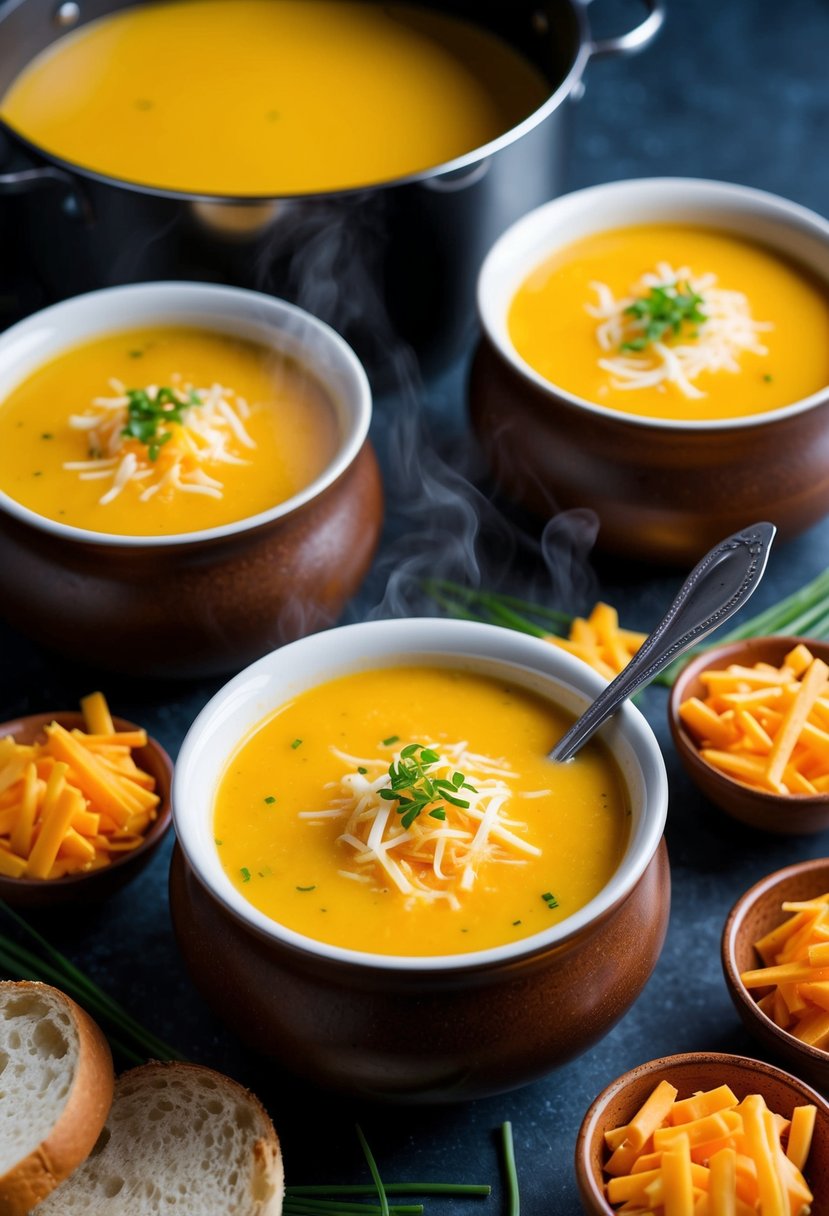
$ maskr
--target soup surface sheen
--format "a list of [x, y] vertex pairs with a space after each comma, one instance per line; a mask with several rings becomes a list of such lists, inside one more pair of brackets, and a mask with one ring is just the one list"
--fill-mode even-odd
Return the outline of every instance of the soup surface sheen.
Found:
[[[216, 527], [266, 511], [302, 490], [320, 474], [336, 453], [340, 431], [333, 403], [311, 373], [283, 355], [259, 345], [206, 330], [167, 328], [109, 334], [64, 352], [9, 391], [0, 405], [0, 490], [44, 517], [87, 530], [122, 535], [169, 535]], [[155, 448], [121, 433], [128, 419], [112, 408], [124, 390], [143, 390], [178, 384], [182, 398], [197, 388], [203, 403], [193, 407], [193, 421], [208, 438], [190, 435], [173, 423], [170, 436]], [[113, 491], [125, 453], [135, 456], [135, 474], [109, 502], [100, 501]], [[109, 439], [118, 454], [110, 457], [104, 429], [87, 425], [110, 414], [117, 418]], [[209, 425], [206, 420], [212, 392], [225, 387]], [[237, 421], [229, 423], [220, 411], [230, 406]], [[190, 448], [201, 453], [198, 467], [190, 458]], [[221, 450], [217, 459], [208, 458], [213, 444]]]
[[[557, 386], [594, 404], [647, 417], [692, 420], [738, 418], [792, 405], [829, 385], [829, 291], [803, 268], [763, 246], [728, 233], [687, 226], [653, 225], [595, 233], [558, 251], [530, 273], [513, 298], [508, 315], [509, 335], [518, 353], [538, 373]], [[678, 332], [669, 326], [656, 342], [644, 340], [644, 329], [665, 303], [652, 289], [661, 284], [682, 298], [667, 301], [669, 307], [684, 304], [689, 312], [661, 312], [681, 320]], [[638, 321], [625, 307], [639, 308], [643, 315]]]
[[[623, 780], [603, 745], [591, 742], [570, 765], [553, 765], [545, 756], [572, 720], [548, 700], [487, 675], [454, 667], [406, 666], [359, 672], [304, 692], [264, 721], [241, 745], [222, 776], [216, 797], [214, 827], [217, 849], [227, 875], [245, 898], [271, 919], [313, 939], [361, 951], [412, 956], [434, 956], [469, 952], [521, 940], [550, 927], [579, 910], [607, 884], [622, 858], [629, 836], [629, 812]], [[434, 868], [434, 833], [461, 832], [468, 812], [444, 802], [445, 819], [431, 817], [427, 808], [404, 830], [403, 805], [381, 799], [376, 788], [388, 784], [388, 768], [409, 744], [429, 744], [440, 761], [426, 770], [454, 777], [456, 801], [469, 799], [475, 815], [470, 835], [480, 837], [484, 817], [495, 823], [483, 853], [479, 842], [450, 837]], [[371, 844], [378, 822], [370, 807], [375, 803], [387, 817], [386, 844], [409, 832], [412, 838], [387, 850], [414, 891], [405, 892], [348, 833], [353, 832]], [[463, 771], [469, 783], [457, 790], [457, 770]], [[473, 876], [465, 888], [467, 867]]]
[[15, 130], [56, 156], [108, 176], [148, 186], [204, 194], [264, 196], [346, 189], [382, 182], [439, 165], [497, 138], [538, 108], [550, 92], [539, 73], [503, 42], [466, 22], [414, 7], [339, 0], [182, 0], [131, 7], [83, 26], [37, 56], [13, 83], [2, 102], [2, 116]]

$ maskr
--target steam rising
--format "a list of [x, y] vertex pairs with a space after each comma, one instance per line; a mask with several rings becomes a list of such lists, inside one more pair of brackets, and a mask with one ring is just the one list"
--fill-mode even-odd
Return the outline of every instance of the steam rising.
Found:
[[537, 522], [523, 519], [507, 504], [499, 503], [487, 485], [486, 468], [462, 419], [457, 417], [464, 386], [456, 385], [454, 409], [445, 400], [430, 411], [422, 387], [409, 377], [401, 385], [394, 400], [382, 403], [376, 438], [385, 475], [387, 522], [383, 552], [372, 573], [371, 584], [380, 586], [379, 597], [367, 614], [372, 618], [432, 615], [439, 610], [423, 587], [429, 579], [446, 579], [472, 587], [500, 591], [568, 610], [587, 603], [595, 588], [595, 578], [587, 560], [599, 527], [595, 514], [587, 509], [561, 512], [548, 522], [539, 535]]
[[263, 291], [278, 289], [308, 311], [332, 325], [355, 346], [383, 393], [376, 394], [372, 438], [382, 462], [387, 518], [380, 552], [361, 595], [349, 612], [350, 619], [433, 615], [440, 610], [424, 588], [424, 581], [437, 578], [511, 594], [570, 611], [587, 606], [597, 584], [588, 559], [599, 527], [595, 513], [583, 508], [557, 514], [543, 528], [497, 498], [465, 417], [466, 370], [457, 368], [434, 383], [424, 384], [415, 353], [399, 338], [384, 299], [381, 270], [385, 253], [374, 193], [371, 207], [352, 197], [346, 210], [342, 201], [294, 210], [289, 202], [271, 228], [259, 259], [259, 285]]

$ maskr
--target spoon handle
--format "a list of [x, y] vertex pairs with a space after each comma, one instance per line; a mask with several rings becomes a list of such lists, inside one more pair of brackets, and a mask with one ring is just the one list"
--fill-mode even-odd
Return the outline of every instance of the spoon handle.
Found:
[[689, 575], [663, 618], [620, 674], [606, 687], [551, 751], [550, 758], [556, 761], [569, 760], [621, 703], [652, 680], [680, 655], [730, 618], [752, 594], [763, 575], [776, 529], [772, 523], [761, 522], [732, 535], [719, 543], [702, 558]]

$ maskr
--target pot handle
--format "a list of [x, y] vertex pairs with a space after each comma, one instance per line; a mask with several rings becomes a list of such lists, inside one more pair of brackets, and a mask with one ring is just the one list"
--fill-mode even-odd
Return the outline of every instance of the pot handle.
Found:
[[75, 178], [69, 173], [56, 166], [45, 165], [23, 168], [5, 173], [0, 173], [0, 196], [7, 194], [19, 194], [50, 187], [62, 187], [65, 192], [67, 200], [71, 202], [75, 214], [86, 224], [90, 224], [93, 218], [91, 205]]
[[665, 0], [642, 0], [648, 12], [643, 21], [626, 33], [606, 39], [590, 40], [587, 44], [587, 52], [590, 59], [620, 55], [629, 55], [641, 51], [651, 43], [661, 28], [665, 18]]

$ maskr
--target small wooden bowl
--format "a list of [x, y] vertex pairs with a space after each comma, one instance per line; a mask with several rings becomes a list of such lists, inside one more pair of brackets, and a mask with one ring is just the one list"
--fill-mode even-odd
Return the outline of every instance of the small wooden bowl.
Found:
[[629, 1122], [660, 1080], [665, 1079], [678, 1088], [680, 1098], [727, 1083], [739, 1099], [751, 1093], [760, 1093], [771, 1109], [788, 1118], [796, 1105], [814, 1104], [818, 1110], [811, 1150], [804, 1174], [815, 1196], [810, 1216], [829, 1216], [829, 1103], [801, 1080], [763, 1062], [732, 1054], [693, 1052], [655, 1059], [628, 1071], [614, 1081], [597, 1097], [588, 1110], [580, 1127], [575, 1150], [575, 1168], [583, 1210], [590, 1216], [614, 1216], [615, 1210], [605, 1198], [603, 1165], [607, 1158], [603, 1133]]
[[674, 682], [668, 706], [670, 730], [681, 761], [687, 773], [709, 799], [734, 819], [759, 830], [780, 835], [807, 835], [821, 832], [829, 828], [829, 794], [813, 796], [781, 795], [754, 789], [716, 770], [701, 757], [697, 745], [680, 720], [679, 707], [689, 697], [707, 695], [699, 677], [703, 671], [724, 669], [733, 663], [748, 666], [764, 661], [779, 667], [788, 652], [803, 641], [814, 656], [829, 663], [829, 643], [805, 638], [770, 636], [734, 642], [714, 647], [688, 663]]
[[780, 907], [785, 900], [803, 900], [829, 891], [829, 859], [814, 859], [795, 864], [768, 875], [742, 895], [735, 904], [726, 920], [721, 943], [721, 958], [727, 988], [738, 1013], [747, 1029], [765, 1048], [780, 1056], [793, 1071], [825, 1091], [829, 1088], [829, 1052], [805, 1044], [777, 1026], [757, 1005], [757, 1000], [766, 990], [749, 991], [740, 980], [741, 973], [762, 965], [753, 944], [787, 917]]
[[[0, 900], [20, 909], [49, 909], [63, 905], [96, 902], [109, 896], [135, 877], [147, 865], [171, 824], [172, 812], [170, 795], [173, 767], [170, 757], [155, 739], [148, 738], [147, 746], [133, 750], [136, 763], [154, 778], [160, 799], [156, 818], [146, 831], [143, 843], [131, 851], [115, 858], [109, 866], [52, 880], [43, 880], [0, 876]], [[0, 737], [11, 735], [20, 743], [30, 743], [43, 738], [43, 728], [54, 720], [67, 729], [84, 728], [83, 714], [76, 712], [54, 712], [26, 716], [0, 724]], [[139, 730], [135, 724], [121, 718], [113, 718], [116, 730]]]

